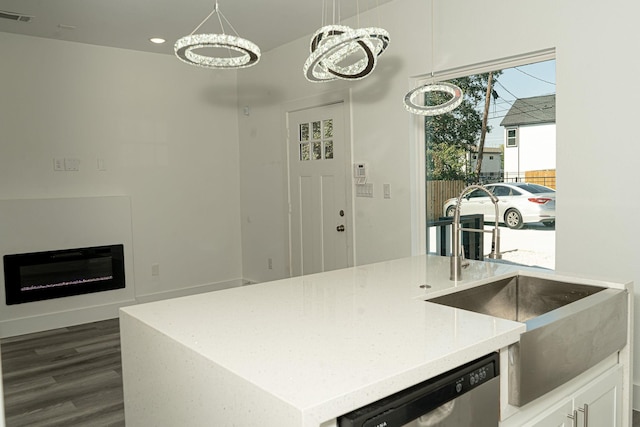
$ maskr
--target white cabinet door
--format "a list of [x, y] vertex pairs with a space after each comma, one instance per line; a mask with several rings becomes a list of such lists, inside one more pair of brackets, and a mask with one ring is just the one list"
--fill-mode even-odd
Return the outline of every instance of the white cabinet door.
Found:
[[[622, 366], [618, 365], [602, 374], [573, 393], [553, 402], [545, 410], [539, 406], [528, 410], [501, 423], [500, 427], [622, 427], [622, 403], [623, 371]], [[531, 417], [526, 417], [525, 412], [533, 412]], [[523, 422], [523, 418], [528, 420]]]
[[574, 427], [573, 421], [569, 417], [573, 411], [573, 402], [570, 398], [561, 406], [542, 414], [524, 425], [522, 427]]
[[577, 426], [592, 427], [620, 427], [622, 424], [622, 367], [618, 367], [599, 377], [586, 388], [575, 395], [574, 402], [574, 406], [578, 411], [579, 422]]

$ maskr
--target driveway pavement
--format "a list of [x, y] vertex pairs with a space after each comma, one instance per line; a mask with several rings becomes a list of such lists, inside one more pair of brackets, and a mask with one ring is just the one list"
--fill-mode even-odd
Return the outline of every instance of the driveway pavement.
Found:
[[[555, 227], [548, 228], [541, 224], [532, 224], [526, 225], [521, 229], [517, 230], [511, 229], [505, 226], [500, 226], [500, 249], [503, 260], [525, 265], [536, 266], [551, 269], [555, 269]], [[491, 251], [491, 233], [485, 233], [484, 238], [484, 253], [486, 257]], [[493, 230], [493, 224], [485, 225], [485, 230]]]

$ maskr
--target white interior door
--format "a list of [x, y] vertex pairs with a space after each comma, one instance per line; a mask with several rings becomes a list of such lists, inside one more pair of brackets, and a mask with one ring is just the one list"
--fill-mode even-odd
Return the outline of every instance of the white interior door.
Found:
[[344, 103], [339, 103], [311, 108], [288, 113], [289, 151], [291, 250], [291, 275], [296, 276], [347, 267], [350, 259], [351, 217], [351, 210], [347, 203], [347, 170], [350, 163], [350, 150], [345, 149], [346, 143], [344, 117]]

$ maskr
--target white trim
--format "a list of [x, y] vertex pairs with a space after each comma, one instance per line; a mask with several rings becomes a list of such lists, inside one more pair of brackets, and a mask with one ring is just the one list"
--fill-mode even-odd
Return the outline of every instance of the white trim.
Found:
[[427, 240], [426, 235], [427, 231], [426, 220], [426, 173], [424, 160], [426, 155], [425, 150], [424, 116], [409, 114], [409, 119], [410, 169], [410, 192], [413, 196], [411, 206], [411, 222], [412, 226], [411, 239], [411, 251], [412, 255], [421, 255], [427, 253]]
[[255, 283], [255, 282], [239, 279], [233, 279], [231, 280], [194, 286], [191, 287], [142, 295], [138, 295], [136, 298], [137, 303], [145, 303], [192, 295], [217, 291], [233, 288]]
[[0, 328], [1, 338], [3, 338], [48, 330], [75, 325], [109, 319], [118, 317], [118, 309], [122, 307], [135, 304], [136, 300], [125, 300], [98, 306], [84, 307], [80, 308], [19, 318], [10, 319], [0, 322]]
[[115, 318], [119, 317], [119, 309], [128, 306], [179, 297], [232, 288], [254, 283], [243, 279], [235, 279], [227, 281], [201, 285], [180, 289], [136, 296], [136, 300], [124, 300], [111, 303], [36, 315], [0, 321], [0, 338], [9, 337], [92, 322]]
[[416, 77], [428, 80], [419, 83], [421, 84], [452, 79], [469, 75], [487, 73], [491, 71], [499, 70], [528, 64], [556, 59], [556, 48], [549, 48], [542, 50], [489, 61], [443, 70], [436, 70], [429, 74], [424, 74]]

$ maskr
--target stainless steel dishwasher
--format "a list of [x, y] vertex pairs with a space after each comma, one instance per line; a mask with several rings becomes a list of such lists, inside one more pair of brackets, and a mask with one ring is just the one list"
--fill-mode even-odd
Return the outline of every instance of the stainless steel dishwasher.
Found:
[[498, 353], [492, 353], [455, 369], [346, 414], [337, 419], [338, 427], [493, 427], [497, 427], [499, 422], [499, 360]]

